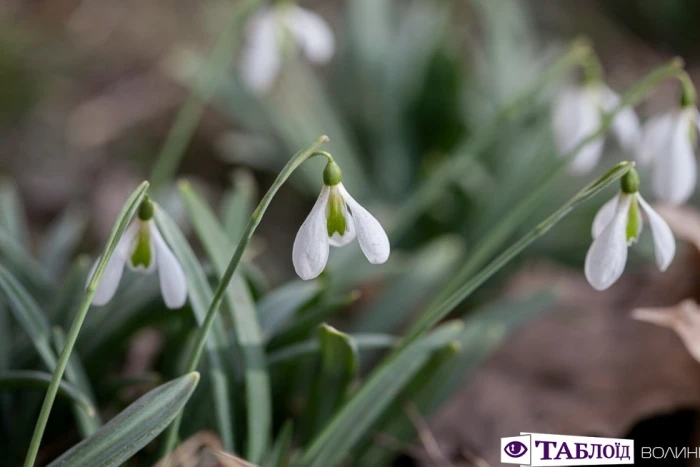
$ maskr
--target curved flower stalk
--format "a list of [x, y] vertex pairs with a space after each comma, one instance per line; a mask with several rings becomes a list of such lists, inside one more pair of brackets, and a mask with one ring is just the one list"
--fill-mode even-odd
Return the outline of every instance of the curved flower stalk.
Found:
[[[620, 105], [621, 99], [616, 93], [599, 80], [595, 80], [576, 85], [567, 86], [555, 99], [553, 110], [553, 134], [558, 153], [563, 158], [603, 125], [604, 117]], [[640, 133], [640, 124], [635, 111], [630, 107], [624, 107], [617, 112], [611, 124], [612, 130], [621, 147], [630, 153], [635, 149]], [[594, 169], [600, 158], [604, 143], [604, 135], [600, 135], [579, 150], [569, 166], [570, 172], [584, 175]]]
[[[182, 307], [187, 299], [187, 284], [183, 270], [177, 259], [168, 246], [159, 231], [153, 218], [154, 206], [147, 196], [139, 207], [137, 220], [129, 226], [119, 241], [113, 254], [106, 266], [103, 277], [96, 290], [92, 304], [98, 306], [106, 305], [115, 294], [122, 276], [125, 265], [134, 271], [145, 274], [150, 274], [158, 270], [161, 293], [167, 308], [176, 309]], [[99, 262], [99, 258], [88, 277], [89, 281]]]
[[331, 159], [325, 168], [323, 176], [324, 185], [314, 206], [296, 236], [293, 248], [293, 264], [298, 275], [305, 280], [315, 279], [324, 270], [329, 256], [329, 246], [342, 247], [357, 238], [363, 253], [371, 264], [381, 264], [387, 261], [390, 253], [390, 245], [387, 235], [379, 222], [350, 195], [341, 182], [342, 176], [339, 166]]
[[315, 13], [292, 4], [282, 4], [264, 8], [253, 16], [248, 24], [246, 37], [247, 41], [241, 57], [241, 76], [245, 84], [254, 92], [265, 93], [273, 86], [282, 65], [285, 50], [291, 42], [297, 46], [310, 62], [320, 64], [327, 63], [332, 58], [335, 48], [335, 41], [332, 31], [326, 21]]
[[650, 120], [644, 125], [637, 158], [640, 164], [652, 166], [652, 187], [657, 198], [664, 202], [672, 204], [681, 204], [688, 200], [693, 194], [697, 181], [697, 164], [695, 158], [695, 147], [700, 126], [700, 114], [695, 106], [695, 91], [686, 75], [681, 79], [683, 89], [680, 106]]
[[615, 283], [623, 273], [627, 258], [627, 249], [638, 240], [643, 228], [643, 221], [640, 209], [645, 213], [649, 222], [653, 238], [656, 262], [659, 269], [663, 272], [668, 268], [675, 254], [675, 241], [671, 229], [663, 219], [643, 198], [639, 193], [639, 179], [636, 170], [632, 169], [621, 180], [621, 191], [601, 208], [596, 215], [592, 227], [593, 242], [588, 251], [585, 262], [585, 275], [590, 285], [597, 290], [605, 290]]

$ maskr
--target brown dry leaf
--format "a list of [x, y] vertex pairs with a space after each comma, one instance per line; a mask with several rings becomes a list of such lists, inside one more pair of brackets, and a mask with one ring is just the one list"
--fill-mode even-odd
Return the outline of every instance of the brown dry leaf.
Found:
[[700, 362], [700, 308], [696, 302], [692, 300], [685, 300], [673, 307], [659, 308], [640, 308], [633, 310], [632, 316], [636, 319], [672, 329], [676, 331], [690, 353], [696, 360]]
[[[622, 437], [640, 420], [681, 409], [700, 408], [700, 367], [673, 333], [632, 319], [629, 312], [634, 308], [671, 306], [689, 297], [697, 299], [700, 268], [697, 251], [688, 250], [685, 255], [678, 256], [666, 274], [657, 273], [651, 266], [643, 271], [629, 270], [613, 288], [604, 292], [593, 292], [581, 273], [547, 265], [526, 268], [516, 276], [503, 294], [512, 297], [528, 296], [535, 290], [554, 290], [560, 299], [556, 308], [527, 323], [517, 331], [475, 372], [471, 374], [462, 387], [430, 420], [430, 428], [442, 451], [455, 466], [472, 464], [464, 455], [465, 451], [489, 465], [500, 465], [500, 438], [517, 435], [522, 431], [589, 436]], [[425, 453], [420, 460], [421, 465], [434, 465]]]
[[222, 444], [218, 436], [211, 432], [203, 431], [197, 433], [180, 444], [177, 449], [166, 458], [159, 461], [154, 467], [257, 467], [257, 466], [223, 450]]

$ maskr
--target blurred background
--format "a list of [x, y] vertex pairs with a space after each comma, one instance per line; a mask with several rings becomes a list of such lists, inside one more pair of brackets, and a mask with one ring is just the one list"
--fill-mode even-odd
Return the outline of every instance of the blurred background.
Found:
[[[173, 167], [177, 179], [186, 179], [223, 216], [239, 201], [248, 214], [291, 155], [325, 133], [332, 139], [326, 148], [342, 166], [346, 188], [386, 226], [392, 240], [392, 257], [385, 266], [369, 268], [355, 243], [332, 254], [323, 282], [328, 294], [353, 294], [331, 319], [341, 331], [400, 333], [469, 260], [475, 270], [558, 207], [585, 184], [628, 156], [609, 143], [596, 174], [546, 181], [557, 163], [551, 132], [551, 98], [565, 79], [554, 80], [494, 128], [489, 122], [568, 48], [574, 38], [586, 36], [601, 59], [609, 87], [620, 93], [652, 69], [675, 56], [682, 56], [693, 81], [699, 83], [700, 5], [696, 0], [632, 0], [568, 2], [549, 0], [393, 0], [301, 1], [300, 5], [325, 17], [336, 37], [336, 52], [329, 64], [318, 66], [291, 52], [272, 88], [264, 94], [251, 92], [240, 81], [237, 66], [245, 38], [239, 31], [217, 46], [219, 35], [240, 20], [235, 1], [6, 0], [0, 4], [0, 169], [3, 190], [19, 203], [0, 207], [0, 218], [20, 206], [27, 218], [17, 238], [61, 280], [76, 254], [93, 253], [102, 245], [124, 200], [140, 181], [149, 177], [183, 104], [195, 130], [175, 138], [184, 151]], [[392, 446], [388, 465], [499, 465], [500, 438], [524, 431], [635, 438], [639, 445], [685, 447], [700, 444], [700, 368], [671, 331], [631, 320], [628, 311], [639, 306], [669, 306], [697, 296], [700, 264], [696, 248], [680, 242], [675, 262], [664, 276], [655, 271], [649, 234], [632, 250], [624, 278], [606, 293], [593, 292], [582, 276], [593, 214], [614, 192], [613, 188], [578, 209], [462, 304], [454, 316], [514, 310], [528, 317], [508, 336], [485, 348], [474, 371], [453, 374], [444, 398], [432, 413], [413, 421], [422, 433], [421, 439]], [[321, 188], [321, 162], [306, 165], [281, 191], [262, 222], [248, 258], [249, 281], [256, 297], [295, 278], [290, 256], [294, 237]], [[137, 370], [154, 370], [165, 356], [166, 343], [149, 353], [153, 361], [139, 360], [134, 331], [108, 362], [95, 356], [90, 363], [123, 372], [126, 360]], [[155, 180], [156, 199], [188, 233], [188, 220], [173, 179]], [[675, 105], [679, 96], [676, 83], [665, 83], [637, 108], [642, 119]], [[547, 192], [530, 204], [510, 229], [493, 231], [517, 203], [546, 182]], [[499, 243], [481, 259], [471, 255], [491, 239]], [[212, 50], [221, 72], [212, 80], [207, 69]], [[229, 217], [228, 232], [235, 238], [244, 226]], [[426, 206], [414, 207], [417, 192], [429, 194]], [[691, 465], [693, 461], [666, 459], [663, 465]], [[97, 344], [85, 342], [80, 352], [88, 355]], [[193, 238], [192, 247], [201, 254], [202, 246]], [[378, 356], [362, 361], [368, 369]]]

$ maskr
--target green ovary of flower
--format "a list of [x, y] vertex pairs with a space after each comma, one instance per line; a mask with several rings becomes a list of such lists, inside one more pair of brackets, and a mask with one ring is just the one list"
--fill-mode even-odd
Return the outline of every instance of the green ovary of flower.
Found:
[[331, 238], [336, 231], [341, 237], [345, 234], [347, 225], [344, 213], [345, 211], [345, 203], [341, 196], [332, 193], [329, 202], [329, 209], [327, 219], [327, 226], [328, 236]]
[[628, 214], [628, 221], [626, 229], [626, 239], [628, 244], [632, 242], [636, 242], [638, 235], [640, 223], [641, 222], [640, 215], [639, 206], [636, 198], [633, 198], [631, 202]]
[[150, 232], [148, 228], [144, 227], [139, 230], [137, 239], [137, 243], [131, 257], [131, 265], [135, 268], [141, 266], [147, 270], [151, 264], [152, 258], [150, 243]]

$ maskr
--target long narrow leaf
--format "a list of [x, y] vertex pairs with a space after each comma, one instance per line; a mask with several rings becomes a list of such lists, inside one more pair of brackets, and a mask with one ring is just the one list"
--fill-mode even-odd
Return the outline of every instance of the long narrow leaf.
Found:
[[130, 458], [166, 428], [183, 407], [192, 394], [199, 380], [199, 373], [193, 372], [162, 385], [144, 395], [111, 420], [92, 436], [73, 447], [48, 466], [52, 467], [64, 466], [69, 467], [98, 467], [119, 466]]
[[[211, 387], [218, 430], [225, 449], [234, 452], [234, 430], [232, 422], [234, 412], [229, 401], [233, 400], [229, 379], [223, 362], [226, 357], [224, 352], [227, 348], [227, 340], [220, 317], [218, 317], [211, 336], [206, 342], [208, 367], [211, 374]], [[198, 324], [203, 323], [209, 304], [213, 298], [213, 293], [205, 275], [194, 253], [175, 223], [162, 209], [156, 209], [155, 218], [160, 231], [182, 265], [187, 281], [189, 289], [189, 299]]]
[[456, 337], [462, 329], [462, 323], [446, 323], [424, 338], [419, 339], [409, 345], [389, 363], [379, 368], [374, 373], [342, 408], [319, 435], [315, 437], [300, 459], [298, 465], [317, 467], [325, 467], [336, 464], [368, 431], [403, 388], [429, 359], [435, 350], [442, 347]]
[[[269, 377], [263, 343], [262, 333], [251, 294], [240, 272], [236, 272], [226, 294], [231, 310], [238, 344], [241, 350], [246, 391], [246, 401], [249, 443], [248, 448], [251, 460], [256, 461], [266, 451], [270, 436], [272, 411]], [[227, 267], [227, 259], [233, 248], [212, 210], [195, 192], [189, 184], [180, 183], [180, 191], [198, 236], [218, 274], [223, 275]]]
[[[0, 390], [5, 389], [17, 389], [34, 388], [47, 389], [51, 380], [51, 374], [47, 372], [18, 370], [12, 371], [0, 372]], [[85, 394], [83, 394], [79, 388], [67, 382], [60, 382], [58, 394], [72, 401], [87, 415], [92, 418], [96, 415], [96, 410], [94, 406]]]

